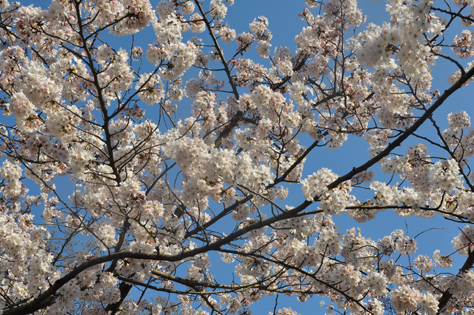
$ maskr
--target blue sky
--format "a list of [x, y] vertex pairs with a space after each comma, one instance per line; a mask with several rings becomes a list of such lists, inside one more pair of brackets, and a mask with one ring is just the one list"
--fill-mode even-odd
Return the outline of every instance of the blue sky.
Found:
[[[376, 219], [362, 224], [353, 221], [346, 215], [333, 217], [341, 233], [352, 227], [360, 227], [362, 234], [375, 240], [389, 234], [396, 229], [408, 230], [411, 237], [431, 228], [437, 228], [420, 235], [417, 239], [419, 250], [416, 254], [420, 253], [431, 256], [436, 249], [440, 249], [442, 254], [453, 253], [451, 241], [465, 225], [448, 221], [438, 216], [434, 219], [407, 218], [399, 217], [389, 210], [377, 215]], [[237, 33], [248, 30], [248, 25], [256, 16], [265, 15], [269, 21], [269, 28], [274, 36], [270, 43], [275, 47], [282, 45], [290, 47], [294, 52], [295, 46], [294, 38], [306, 24], [297, 17], [305, 9], [304, 0], [261, 0], [257, 1], [245, 0], [236, 0], [234, 6], [229, 8], [227, 19], [231, 27], [236, 29]], [[342, 175], [356, 166], [363, 164], [370, 156], [367, 152], [368, 145], [360, 138], [353, 137], [340, 149], [333, 151], [321, 148], [311, 155], [306, 163], [306, 173], [309, 174], [318, 169], [325, 167], [332, 169], [338, 174]], [[449, 112], [464, 110], [473, 115], [472, 106], [466, 106], [472, 99], [472, 93], [467, 88], [456, 93], [435, 115], [440, 126], [447, 126], [446, 116]], [[389, 15], [385, 10], [386, 1], [376, 1], [360, 0], [359, 5], [368, 21], [357, 30], [362, 31], [369, 22], [380, 25], [389, 19]], [[291, 307], [302, 314], [319, 314], [323, 309], [318, 310], [320, 298], [316, 297], [304, 303], [299, 302], [294, 298], [289, 298], [282, 296], [279, 300], [279, 307]], [[456, 70], [448, 63], [438, 59], [434, 72], [433, 89], [446, 90], [449, 86], [445, 78]], [[265, 298], [255, 309], [255, 314], [266, 314], [273, 309], [274, 298]], [[303, 198], [296, 188], [295, 193], [283, 202], [290, 205], [299, 204]], [[438, 140], [433, 128], [426, 126], [418, 131], [424, 135], [431, 136], [434, 140]], [[416, 143], [416, 139], [410, 138], [397, 152], [404, 154], [408, 145]], [[465, 258], [455, 254], [455, 267], [463, 264]], [[459, 32], [461, 26], [454, 24], [455, 32]], [[376, 179], [380, 173], [375, 165]], [[319, 8], [311, 10], [315, 16]], [[261, 58], [260, 64], [267, 65]], [[222, 47], [227, 50], [227, 45]], [[251, 54], [247, 52], [246, 57]]]
[[[237, 33], [249, 30], [248, 24], [256, 17], [263, 15], [269, 19], [269, 28], [273, 34], [272, 47], [287, 46], [294, 52], [296, 46], [294, 38], [306, 24], [297, 17], [305, 7], [304, 0], [236, 0], [234, 6], [230, 7], [226, 19], [229, 23], [230, 27], [236, 29]], [[394, 215], [390, 210], [379, 214], [375, 220], [362, 224], [357, 223], [351, 220], [345, 215], [333, 218], [339, 226], [341, 232], [354, 226], [361, 228], [362, 234], [375, 240], [389, 234], [396, 229], [406, 230], [408, 224], [411, 237], [431, 227], [442, 228], [445, 230], [432, 230], [418, 238], [419, 253], [431, 255], [435, 249], [440, 249], [443, 254], [452, 253], [451, 239], [460, 233], [458, 229], [465, 225], [450, 222], [439, 217], [430, 220], [415, 218], [402, 218]], [[371, 157], [367, 152], [368, 145], [360, 138], [352, 137], [342, 148], [335, 151], [331, 151], [325, 148], [320, 148], [307, 158], [305, 175], [309, 174], [323, 167], [331, 168], [336, 173], [342, 175], [354, 167], [362, 164]], [[469, 89], [464, 89], [448, 101], [435, 115], [441, 126], [446, 125], [446, 115], [452, 111], [466, 110], [469, 114], [474, 115], [472, 108], [469, 103], [473, 98]], [[378, 1], [360, 0], [359, 4], [367, 18], [368, 22], [380, 24], [388, 19], [388, 14], [385, 10], [386, 1]], [[281, 296], [279, 300], [279, 307], [286, 307], [290, 306], [302, 314], [315, 313], [314, 308], [319, 306], [319, 298], [315, 298], [305, 303], [298, 303], [295, 298], [288, 298]], [[445, 78], [455, 70], [449, 63], [440, 60], [434, 72], [433, 88], [442, 91], [449, 87]], [[258, 315], [260, 310], [265, 314], [273, 309], [274, 298], [268, 298], [253, 308]], [[304, 201], [298, 187], [294, 192], [283, 204], [296, 205]], [[140, 37], [138, 42], [145, 50], [148, 43], [153, 43], [153, 32], [149, 26], [145, 37]], [[33, 3], [44, 8], [49, 5], [49, 1], [45, 0], [38, 1], [20, 1], [20, 3], [27, 4]], [[234, 52], [237, 45], [233, 43], [222, 45], [228, 56]], [[226, 273], [234, 270], [230, 265], [224, 265], [219, 261], [214, 261], [215, 266], [222, 266], [222, 271]], [[410, 138], [397, 152], [404, 154], [408, 144], [412, 144], [417, 142]], [[434, 128], [421, 128], [422, 133], [426, 135], [433, 135]], [[109, 36], [116, 46], [122, 45], [121, 39]], [[268, 60], [260, 58], [258, 62], [268, 67]], [[458, 255], [455, 264], [461, 264], [465, 261]], [[250, 57], [257, 56], [254, 49], [245, 56]], [[158, 1], [151, 1], [154, 8]], [[319, 8], [311, 11], [316, 15]], [[358, 30], [361, 31], [366, 27], [367, 23]], [[378, 178], [377, 167], [373, 167]], [[143, 106], [148, 112], [152, 109]], [[202, 37], [207, 38], [203, 32]], [[203, 5], [206, 9], [207, 2]], [[437, 135], [432, 137], [437, 140]], [[123, 48], [129, 48], [128, 44]], [[70, 194], [65, 191], [65, 195]]]
[[[229, 8], [227, 19], [231, 27], [238, 31], [248, 31], [248, 23], [252, 22], [254, 17], [261, 15], [267, 16], [269, 23], [269, 28], [274, 36], [271, 42], [274, 48], [284, 44], [294, 50], [295, 46], [294, 38], [306, 24], [297, 17], [305, 7], [303, 0], [261, 0], [257, 1], [245, 0], [236, 0], [234, 6]], [[334, 151], [321, 148], [316, 153], [309, 157], [306, 163], [306, 172], [311, 173], [315, 170], [325, 167], [332, 169], [338, 174], [342, 175], [354, 167], [360, 165], [370, 157], [367, 151], [368, 146], [361, 138], [351, 137], [342, 148]], [[354, 222], [349, 222], [343, 215], [343, 220], [339, 220], [341, 228], [357, 225], [364, 231], [377, 238], [394, 230], [394, 225], [405, 230], [405, 219], [391, 216], [387, 212], [382, 215], [388, 218], [363, 224], [358, 224]], [[385, 9], [386, 1], [373, 1], [363, 0], [359, 2], [359, 6], [367, 17], [367, 22], [356, 31], [363, 31], [369, 22], [381, 25], [385, 21], [389, 20], [389, 16]], [[438, 124], [447, 126], [446, 116], [449, 112], [464, 110], [471, 114], [474, 114], [471, 108], [465, 105], [471, 93], [466, 89], [459, 92], [451, 99], [435, 114], [435, 118], [439, 118]], [[438, 64], [435, 68], [434, 73], [433, 89], [446, 90], [449, 86], [445, 78], [457, 69], [439, 59]], [[429, 221], [428, 226], [432, 226], [433, 220], [425, 220], [415, 221], [410, 233], [427, 226], [420, 221]], [[427, 135], [433, 135], [434, 128], [424, 127], [420, 133]], [[397, 153], [404, 153], [409, 145], [404, 144]], [[406, 143], [411, 144], [417, 143], [411, 137]], [[450, 242], [451, 238], [446, 236], [443, 231], [443, 239]], [[301, 200], [301, 195], [295, 195], [294, 200]], [[443, 225], [448, 223], [442, 219], [439, 223]], [[316, 15], [319, 8], [311, 10]], [[266, 65], [264, 59], [260, 59], [261, 64]], [[432, 136], [437, 141], [437, 135]], [[284, 200], [290, 204], [290, 200]], [[226, 49], [227, 45], [222, 47]]]
[[[420, 253], [431, 256], [436, 249], [440, 249], [442, 254], [453, 253], [451, 241], [459, 232], [464, 225], [448, 221], [438, 216], [434, 219], [406, 218], [399, 217], [389, 210], [378, 214], [376, 219], [366, 223], [361, 224], [351, 221], [347, 215], [333, 217], [342, 232], [354, 226], [361, 228], [362, 234], [375, 240], [389, 234], [396, 229], [409, 230], [409, 235], [413, 236], [431, 228], [436, 228], [421, 235], [417, 238], [419, 250], [416, 255]], [[294, 52], [295, 46], [294, 38], [306, 24], [297, 17], [305, 9], [304, 0], [261, 0], [257, 1], [245, 0], [236, 0], [234, 6], [229, 9], [227, 19], [231, 27], [236, 29], [237, 33], [249, 30], [248, 25], [256, 16], [265, 15], [269, 21], [269, 28], [274, 36], [271, 41], [272, 47], [289, 46]], [[306, 163], [306, 175], [323, 167], [331, 168], [338, 174], [344, 174], [355, 166], [363, 164], [369, 157], [367, 151], [368, 145], [360, 138], [353, 137], [340, 149], [333, 151], [322, 148], [311, 155]], [[473, 99], [468, 89], [464, 89], [452, 97], [435, 115], [440, 126], [447, 126], [446, 115], [452, 111], [466, 110], [470, 115], [474, 114], [472, 107], [466, 105], [466, 101]], [[370, 22], [380, 25], [389, 19], [389, 15], [385, 10], [386, 1], [375, 1], [361, 0], [359, 5], [367, 19], [367, 23], [361, 26], [357, 31], [362, 31]], [[302, 314], [321, 313], [322, 309], [315, 311], [319, 306], [320, 298], [316, 297], [305, 303], [297, 302], [295, 298], [289, 298], [282, 296], [279, 300], [279, 307], [290, 306]], [[433, 89], [446, 90], [449, 86], [445, 78], [455, 70], [450, 63], [439, 60], [434, 72]], [[272, 311], [271, 306], [275, 298], [265, 298], [255, 309], [257, 314]], [[284, 201], [284, 204], [292, 205], [301, 203], [302, 197], [297, 188], [294, 194]], [[427, 126], [418, 131], [437, 140], [437, 136], [433, 134], [434, 129]], [[408, 145], [416, 143], [415, 139], [411, 138], [397, 151], [404, 154]], [[463, 257], [456, 255], [455, 265], [460, 266], [464, 261]], [[256, 56], [255, 52], [248, 52], [245, 57]], [[268, 65], [265, 60], [260, 59], [259, 64]], [[380, 173], [375, 165], [376, 179]], [[456, 31], [460, 31], [459, 25], [454, 24]], [[223, 45], [224, 49], [236, 44]], [[311, 11], [316, 15], [318, 8]]]

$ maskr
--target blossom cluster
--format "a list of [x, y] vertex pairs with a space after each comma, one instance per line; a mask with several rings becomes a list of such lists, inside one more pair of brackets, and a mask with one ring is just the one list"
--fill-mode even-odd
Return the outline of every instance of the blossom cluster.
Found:
[[[454, 1], [459, 8], [470, 7], [471, 12], [456, 11], [429, 0], [410, 1], [390, 0], [386, 7], [391, 19], [382, 25], [364, 24], [365, 18], [355, 0], [305, 0], [303, 13], [299, 15], [305, 25], [295, 37], [296, 50], [292, 45], [273, 47], [269, 16], [252, 17], [247, 29], [238, 34], [229, 19], [234, 0], [160, 0], [154, 9], [150, 0], [73, 1], [53, 0], [47, 9], [0, 0], [0, 88], [2, 96], [0, 107], [5, 117], [0, 124], [0, 313], [83, 314], [250, 314], [253, 302], [282, 293], [302, 301], [319, 294], [329, 299], [328, 313], [341, 312], [383, 314], [388, 301], [396, 313], [463, 313], [472, 307], [474, 235], [474, 178], [469, 161], [474, 155], [474, 134], [468, 110], [449, 113], [442, 123], [436, 122], [438, 110], [453, 92], [471, 82], [473, 62], [456, 61], [473, 56], [472, 31], [462, 30], [448, 42], [450, 24], [458, 20], [470, 27], [474, 10], [474, 1]], [[422, 239], [396, 226], [377, 240], [363, 235], [364, 226], [343, 230], [337, 225], [342, 217], [360, 223], [374, 220], [386, 209], [407, 220], [440, 217], [465, 225], [452, 241], [454, 253], [425, 253]], [[431, 89], [437, 59], [449, 60], [457, 72], [447, 78], [452, 88], [442, 93]], [[325, 159], [323, 149], [338, 150], [351, 141], [363, 143], [349, 149], [366, 161], [355, 166]], [[231, 281], [216, 270], [215, 251], [234, 273]], [[452, 268], [458, 256], [468, 257], [459, 272], [440, 272], [440, 268]], [[135, 288], [155, 291], [155, 296], [132, 299]], [[276, 315], [298, 315], [290, 308], [275, 309]], [[425, 124], [431, 124], [438, 136], [425, 136]], [[110, 32], [121, 40], [108, 42]], [[454, 52], [441, 52], [448, 45]]]

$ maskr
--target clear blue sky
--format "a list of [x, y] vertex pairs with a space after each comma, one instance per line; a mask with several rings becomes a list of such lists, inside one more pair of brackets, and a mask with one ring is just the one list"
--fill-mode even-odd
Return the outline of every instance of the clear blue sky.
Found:
[[[229, 8], [227, 17], [230, 27], [236, 29], [237, 33], [244, 31], [249, 31], [248, 25], [256, 17], [263, 15], [269, 19], [269, 28], [272, 32], [273, 36], [271, 43], [273, 47], [288, 46], [294, 51], [295, 45], [294, 38], [305, 25], [298, 17], [305, 7], [304, 0], [236, 0], [234, 6]], [[411, 237], [428, 228], [436, 227], [445, 229], [431, 231], [418, 238], [419, 252], [431, 256], [435, 249], [440, 249], [442, 253], [447, 254], [453, 251], [451, 241], [464, 225], [453, 223], [438, 217], [431, 220], [412, 218], [407, 219], [398, 217], [389, 211], [382, 213], [373, 221], [363, 224], [359, 224], [351, 220], [345, 215], [333, 218], [340, 227], [340, 233], [353, 226], [360, 227], [364, 236], [371, 237], [376, 240], [396, 229], [406, 230], [406, 220]], [[363, 139], [352, 137], [352, 141], [347, 141], [343, 148], [333, 151], [322, 148], [311, 155], [306, 163], [307, 168], [305, 173], [309, 174], [323, 167], [333, 169], [335, 173], [342, 175], [369, 159], [368, 148]], [[446, 124], [446, 114], [452, 111], [465, 110], [474, 117], [472, 106], [467, 105], [472, 99], [472, 92], [466, 89], [454, 97], [435, 115], [441, 125]], [[384, 11], [386, 2], [362, 0], [358, 2], [369, 22], [379, 24], [388, 19], [388, 14]], [[315, 310], [319, 305], [319, 298], [310, 299], [307, 303], [298, 303], [295, 298], [287, 298], [282, 296], [279, 300], [279, 307], [286, 307], [290, 306], [302, 314], [314, 314], [324, 312], [324, 310]], [[448, 87], [446, 77], [455, 70], [450, 64], [439, 61], [439, 65], [435, 66], [433, 88], [442, 91]], [[259, 314], [259, 310], [266, 313], [273, 310], [273, 306], [274, 298], [264, 299], [258, 307], [253, 307], [255, 314]], [[303, 198], [298, 188], [283, 204], [296, 205], [302, 202]], [[148, 43], [152, 43], [154, 34], [150, 27], [145, 38], [141, 37], [139, 42], [145, 50]], [[48, 6], [50, 2], [46, 0], [30, 1], [19, 1], [24, 4], [33, 3], [44, 8]], [[222, 44], [228, 56], [235, 51], [236, 43]], [[234, 269], [228, 265], [224, 265], [219, 261], [215, 261], [215, 266], [224, 266], [223, 273]], [[423, 128], [422, 132], [426, 135], [433, 135], [433, 128]], [[455, 263], [463, 264], [463, 258], [455, 255]], [[110, 37], [118, 47], [121, 43], [117, 37]], [[405, 153], [407, 144], [398, 149], [398, 153]], [[268, 66], [268, 60], [259, 59], [263, 65]], [[245, 57], [257, 56], [254, 50]], [[410, 139], [406, 142], [412, 144], [416, 142]], [[154, 8], [158, 1], [151, 1]], [[319, 8], [311, 11], [316, 15]], [[367, 23], [359, 29], [363, 30]], [[199, 35], [206, 38], [205, 33]], [[206, 0], [204, 7], [208, 5]]]

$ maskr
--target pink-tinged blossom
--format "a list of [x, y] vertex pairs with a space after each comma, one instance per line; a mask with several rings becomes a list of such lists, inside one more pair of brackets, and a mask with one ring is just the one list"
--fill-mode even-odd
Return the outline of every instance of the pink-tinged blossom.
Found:
[[223, 26], [219, 31], [220, 37], [224, 43], [229, 43], [233, 41], [236, 37], [236, 32], [235, 30], [228, 27], [229, 26]]
[[145, 104], [150, 105], [156, 104], [160, 102], [164, 96], [163, 85], [158, 75], [154, 74], [148, 74], [144, 73], [146, 74], [141, 75], [140, 79], [136, 86], [138, 93], [139, 97]]
[[185, 1], [183, 1], [180, 3], [180, 7], [182, 11], [183, 14], [192, 14], [195, 8], [193, 1], [189, 0]]
[[372, 296], [376, 297], [385, 298], [387, 295], [387, 286], [388, 280], [386, 276], [382, 273], [376, 272], [377, 271], [372, 271], [372, 272], [365, 276], [363, 280], [367, 286], [371, 295]]
[[332, 182], [337, 179], [337, 175], [333, 173], [328, 169], [324, 168], [315, 173], [314, 173], [302, 181], [301, 180], [302, 185], [303, 195], [307, 200], [313, 200], [320, 197], [328, 190], [327, 186]]
[[407, 285], [403, 285], [398, 288], [392, 291], [390, 295], [391, 302], [393, 307], [397, 312], [411, 311], [415, 311], [422, 297], [422, 295], [419, 291], [414, 289]]
[[211, 0], [210, 5], [210, 13], [211, 17], [212, 17], [218, 21], [219, 21], [225, 18], [227, 12], [227, 8], [223, 2], [222, 0]]
[[250, 49], [252, 44], [255, 39], [254, 35], [253, 34], [244, 32], [245, 33], [238, 34], [236, 40], [238, 46], [237, 50], [240, 51], [244, 52], [249, 50]]
[[457, 237], [455, 237], [452, 241], [455, 250], [460, 254], [464, 256], [468, 256], [468, 255], [474, 248], [474, 244], [472, 241], [474, 238], [474, 227], [471, 225], [466, 225]]
[[153, 19], [154, 15], [153, 10], [149, 1], [150, 0], [123, 0], [123, 6], [125, 9], [121, 14], [125, 13], [126, 16], [123, 20], [113, 27], [111, 32], [115, 35], [120, 36], [128, 35], [133, 34], [141, 30], [150, 24]]
[[[471, 83], [474, 61], [460, 62], [473, 55], [472, 32], [463, 28], [454, 33], [446, 29], [452, 25], [471, 25], [474, 0], [453, 2], [465, 10], [452, 11], [448, 6], [434, 7], [434, 1], [390, 1], [386, 7], [390, 19], [381, 25], [367, 24], [355, 0], [303, 1], [299, 13], [304, 26], [295, 37], [295, 44], [272, 46], [271, 16], [250, 17], [248, 28], [238, 35], [228, 17], [234, 0], [175, 0], [151, 2], [147, 0], [73, 1], [53, 0], [47, 9], [0, 0], [0, 86], [3, 94], [0, 109], [7, 118], [0, 123], [0, 301], [3, 313], [80, 314], [147, 314], [176, 313], [198, 315], [211, 313], [250, 314], [256, 302], [282, 293], [303, 302], [318, 294], [330, 300], [327, 313], [341, 312], [383, 314], [387, 295], [395, 311], [426, 314], [470, 312], [474, 284], [472, 268], [474, 229], [467, 224], [452, 241], [454, 251], [443, 254], [437, 249], [430, 258], [424, 251], [424, 235], [413, 238], [412, 216], [419, 220], [437, 217], [468, 223], [474, 221], [474, 192], [470, 160], [474, 155], [474, 135], [468, 110], [447, 113], [447, 128], [437, 121], [441, 108], [451, 104], [451, 93]], [[376, 241], [362, 233], [364, 228], [339, 229], [340, 219], [362, 222], [379, 219], [383, 210], [406, 219], [410, 234], [394, 226]], [[358, 137], [361, 141], [340, 164], [325, 158], [324, 149], [337, 150]], [[430, 86], [438, 83], [438, 59], [453, 67], [447, 78], [452, 87], [444, 92]], [[226, 265], [235, 279], [220, 276], [217, 256]], [[137, 300], [129, 298], [136, 288], [156, 289]], [[460, 271], [449, 270], [458, 256], [466, 256]], [[274, 309], [276, 315], [298, 315], [291, 308]], [[423, 133], [427, 123], [433, 125], [439, 137]], [[120, 41], [108, 41], [109, 33], [122, 37]], [[255, 43], [256, 51], [247, 53]]]
[[173, 4], [167, 1], [160, 1], [157, 5], [156, 10], [159, 16], [160, 21], [161, 20], [164, 20], [168, 18], [168, 16], [174, 13], [174, 8]]
[[424, 255], [424, 256], [420, 254], [414, 261], [414, 266], [420, 271], [424, 273], [429, 273], [435, 265], [435, 264], [428, 256]]
[[192, 33], [201, 33], [205, 31], [206, 27], [206, 25], [202, 17], [199, 13], [194, 13], [190, 18], [191, 23], [191, 27], [190, 28]]

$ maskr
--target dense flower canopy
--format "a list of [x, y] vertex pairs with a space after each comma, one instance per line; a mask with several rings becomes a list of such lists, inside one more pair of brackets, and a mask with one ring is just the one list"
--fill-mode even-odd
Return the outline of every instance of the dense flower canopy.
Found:
[[[453, 112], [441, 118], [435, 115], [450, 102], [451, 96], [474, 80], [474, 36], [469, 29], [474, 23], [474, 1], [387, 0], [388, 21], [380, 25], [369, 23], [355, 0], [302, 0], [300, 18], [305, 25], [294, 39], [296, 49], [272, 46], [271, 24], [265, 16], [255, 17], [246, 31], [238, 33], [226, 18], [235, 0], [53, 0], [46, 9], [0, 0], [0, 106], [4, 116], [0, 123], [0, 314], [248, 314], [263, 297], [285, 295], [303, 302], [313, 296], [327, 297], [329, 312], [382, 315], [387, 307], [404, 314], [474, 314], [474, 176], [469, 162], [474, 155], [474, 134], [467, 111]], [[379, 212], [389, 210], [402, 217], [443, 218], [460, 225], [451, 252], [426, 253], [408, 231], [393, 229], [377, 240], [363, 235], [359, 229], [340, 230], [335, 221], [346, 213], [354, 225], [376, 219]], [[337, 171], [311, 162], [315, 157], [340, 148], [360, 137], [370, 146], [364, 163]], [[441, 93], [434, 84], [436, 63], [441, 60], [450, 67], [449, 88]], [[274, 304], [267, 311], [279, 315], [297, 315], [297, 311]], [[216, 261], [230, 267], [227, 276], [218, 270]], [[427, 135], [417, 132], [427, 125], [436, 131]], [[139, 35], [150, 30], [154, 37]]]

